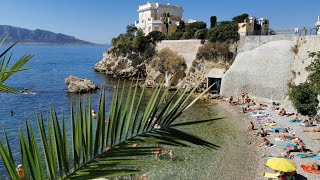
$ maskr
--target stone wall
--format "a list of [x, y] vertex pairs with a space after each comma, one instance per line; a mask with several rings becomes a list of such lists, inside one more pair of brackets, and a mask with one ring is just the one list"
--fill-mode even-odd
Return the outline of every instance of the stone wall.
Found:
[[162, 49], [166, 48], [170, 48], [172, 50], [176, 52], [183, 57], [188, 67], [188, 70], [191, 66], [194, 59], [195, 61], [198, 48], [202, 46], [201, 40], [164, 40], [157, 44], [157, 48], [155, 48], [159, 51]]

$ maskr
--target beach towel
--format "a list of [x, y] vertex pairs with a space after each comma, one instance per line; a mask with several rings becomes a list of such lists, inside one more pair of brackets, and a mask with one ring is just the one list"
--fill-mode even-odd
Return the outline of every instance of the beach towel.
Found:
[[274, 179], [278, 179], [277, 174], [273, 173], [264, 172], [263, 175], [263, 177], [268, 178]]
[[311, 169], [311, 165], [305, 164], [301, 164], [301, 167], [305, 172], [312, 173], [320, 174], [320, 170], [313, 170]]
[[285, 141], [287, 142], [280, 142], [280, 145], [283, 146], [297, 146], [297, 144], [293, 142], [289, 142]]
[[267, 122], [263, 124], [266, 126], [276, 126], [278, 124], [276, 123], [271, 123]]
[[300, 124], [300, 122], [298, 121], [289, 120], [289, 123], [292, 124]]
[[285, 130], [285, 128], [275, 127], [277, 128], [271, 128], [272, 131], [276, 131]]
[[304, 154], [297, 154], [298, 157], [303, 158], [317, 159], [320, 159], [320, 155], [319, 154], [312, 156], [307, 156]]

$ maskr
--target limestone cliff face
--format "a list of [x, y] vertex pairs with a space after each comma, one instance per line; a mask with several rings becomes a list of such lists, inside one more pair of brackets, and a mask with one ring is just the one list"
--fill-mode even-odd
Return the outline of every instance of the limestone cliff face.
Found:
[[127, 78], [135, 76], [145, 76], [145, 67], [144, 62], [139, 59], [137, 55], [132, 55], [124, 57], [121, 56], [117, 57], [112, 55], [105, 52], [103, 56], [102, 60], [95, 64], [94, 69], [95, 71], [104, 73], [108, 75], [113, 75], [118, 77]]
[[292, 69], [294, 62], [294, 53], [290, 50], [294, 45], [293, 41], [285, 40], [269, 42], [255, 49], [237, 54], [234, 62], [226, 73], [222, 81], [221, 90], [221, 94], [224, 96], [235, 96], [239, 95], [243, 92], [246, 92], [255, 97], [272, 100], [284, 100], [288, 93], [288, 83], [290, 83], [293, 77]]

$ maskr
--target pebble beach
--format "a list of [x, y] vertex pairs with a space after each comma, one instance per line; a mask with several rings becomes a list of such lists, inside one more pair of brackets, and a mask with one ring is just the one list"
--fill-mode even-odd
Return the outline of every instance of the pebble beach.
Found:
[[[284, 146], [281, 146], [281, 142], [275, 140], [279, 135], [283, 133], [269, 133], [267, 139], [274, 145], [270, 147], [257, 147], [262, 141], [262, 137], [257, 137], [256, 135], [257, 131], [246, 131], [247, 127], [252, 120], [256, 128], [260, 129], [261, 126], [265, 129], [269, 129], [273, 127], [279, 127], [291, 129], [285, 134], [289, 136], [293, 133], [298, 137], [303, 140], [306, 148], [314, 152], [320, 149], [320, 140], [312, 140], [312, 138], [320, 138], [320, 133], [306, 133], [302, 130], [314, 129], [318, 128], [319, 124], [317, 124], [312, 127], [305, 127], [298, 124], [300, 123], [290, 123], [294, 116], [278, 116], [279, 111], [273, 110], [271, 109], [272, 104], [261, 101], [257, 103], [267, 104], [267, 107], [264, 107], [262, 111], [266, 114], [270, 114], [264, 119], [272, 120], [276, 122], [276, 125], [272, 126], [266, 126], [256, 119], [259, 117], [249, 115], [251, 113], [240, 113], [241, 105], [232, 106], [227, 102], [218, 100], [220, 105], [225, 111], [230, 112], [230, 116], [233, 117], [233, 124], [247, 134], [244, 136], [243, 140], [246, 139], [246, 146], [242, 143], [238, 151], [243, 151], [247, 153], [243, 153], [239, 152], [239, 154], [243, 155], [247, 161], [244, 166], [251, 166], [251, 170], [241, 179], [268, 179], [262, 176], [264, 172], [275, 173], [274, 171], [269, 168], [265, 165], [269, 157], [264, 157], [264, 154], [271, 154], [269, 153], [278, 154], [285, 153]], [[320, 179], [320, 174], [308, 173], [303, 171], [300, 164], [309, 164], [313, 162], [320, 164], [320, 159], [306, 158], [301, 158], [296, 155], [301, 152], [292, 152], [291, 155], [293, 155], [291, 160], [297, 165], [297, 172], [302, 179], [315, 180]], [[287, 113], [296, 113], [289, 107], [283, 106], [286, 110], [288, 108]], [[307, 117], [299, 115], [299, 119], [303, 120], [307, 119]], [[251, 174], [256, 172], [256, 176]]]

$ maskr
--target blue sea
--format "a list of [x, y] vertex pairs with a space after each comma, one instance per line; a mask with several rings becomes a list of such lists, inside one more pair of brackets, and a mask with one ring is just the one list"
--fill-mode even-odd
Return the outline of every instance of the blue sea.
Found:
[[[44, 116], [48, 115], [49, 109], [53, 104], [60, 115], [62, 111], [68, 116], [71, 102], [75, 100], [78, 96], [77, 94], [71, 94], [66, 92], [67, 86], [64, 82], [65, 78], [71, 75], [92, 80], [96, 85], [106, 87], [107, 104], [110, 102], [112, 91], [117, 82], [117, 79], [105, 76], [104, 74], [95, 72], [93, 68], [96, 62], [102, 59], [103, 52], [109, 47], [105, 46], [51, 46], [43, 45], [39, 46], [35, 45], [16, 45], [11, 52], [13, 56], [12, 63], [25, 54], [34, 54], [34, 58], [24, 66], [31, 70], [19, 72], [6, 81], [5, 84], [20, 90], [27, 87], [29, 94], [12, 94], [0, 93], [0, 139], [4, 142], [2, 130], [5, 128], [9, 137], [15, 157], [20, 154], [18, 134], [18, 129], [25, 126], [25, 120], [28, 119], [34, 126], [37, 130], [36, 117], [36, 113], [42, 112]], [[94, 108], [97, 108], [99, 96], [99, 92], [90, 94]], [[0, 161], [0, 174], [4, 174], [5, 168]], [[5, 46], [1, 46], [0, 53], [4, 50]], [[88, 97], [88, 94], [83, 95]], [[10, 114], [13, 110], [13, 115]]]

